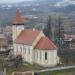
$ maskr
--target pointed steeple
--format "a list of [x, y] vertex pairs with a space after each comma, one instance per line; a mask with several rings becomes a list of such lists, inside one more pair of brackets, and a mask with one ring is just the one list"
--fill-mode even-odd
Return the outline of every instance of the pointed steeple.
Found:
[[13, 43], [14, 41], [20, 33], [23, 29], [24, 31], [24, 20], [21, 15], [18, 9], [17, 9], [15, 17], [13, 19], [12, 32], [13, 30]]
[[23, 23], [23, 19], [21, 15], [19, 10], [17, 8], [16, 14], [13, 20], [13, 24], [16, 25], [21, 25], [22, 24], [23, 26], [24, 21]]

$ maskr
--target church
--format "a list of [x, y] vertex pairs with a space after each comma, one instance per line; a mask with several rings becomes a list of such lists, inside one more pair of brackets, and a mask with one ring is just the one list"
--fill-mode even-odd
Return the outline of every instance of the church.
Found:
[[14, 50], [13, 51], [15, 56], [21, 55], [24, 62], [26, 62], [32, 64], [37, 64], [44, 67], [51, 67], [56, 66], [59, 62], [57, 52], [57, 48], [55, 44], [47, 37], [44, 35], [43, 31], [38, 31], [40, 30], [33, 28], [32, 30], [31, 28], [27, 29], [24, 27], [25, 23], [24, 25], [23, 19], [18, 9], [16, 13], [16, 14], [13, 20], [12, 29], [13, 46]]

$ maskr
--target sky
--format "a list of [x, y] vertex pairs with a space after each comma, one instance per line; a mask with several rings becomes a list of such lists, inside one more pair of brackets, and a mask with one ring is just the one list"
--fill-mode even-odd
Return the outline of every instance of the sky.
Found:
[[32, 1], [30, 0], [0, 0], [0, 3], [12, 3], [17, 2], [28, 1]]
[[[0, 0], [0, 3], [12, 3], [17, 2], [28, 1], [33, 1], [31, 0]], [[66, 2], [69, 1], [75, 1], [75, 0], [59, 0], [62, 1]]]

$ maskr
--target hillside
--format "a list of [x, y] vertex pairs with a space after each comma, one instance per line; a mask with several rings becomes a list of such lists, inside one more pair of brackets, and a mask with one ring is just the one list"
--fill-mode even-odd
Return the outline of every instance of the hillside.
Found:
[[75, 11], [74, 7], [75, 9], [75, 5], [74, 4], [70, 4], [66, 6], [62, 6], [64, 7], [60, 6], [61, 7], [56, 6], [55, 5], [61, 1], [59, 0], [37, 0], [39, 1], [35, 0], [37, 1], [27, 1], [18, 3], [4, 4], [0, 4], [0, 25], [6, 25], [11, 23], [12, 19], [15, 14], [16, 8], [18, 8], [21, 12], [22, 15], [24, 16], [24, 15], [28, 18], [30, 18], [32, 16], [39, 18], [40, 17], [41, 19], [41, 17], [45, 18], [49, 15], [48, 14], [52, 13], [61, 14], [66, 16], [70, 15], [68, 16], [73, 15], [74, 18], [75, 14], [73, 14]]

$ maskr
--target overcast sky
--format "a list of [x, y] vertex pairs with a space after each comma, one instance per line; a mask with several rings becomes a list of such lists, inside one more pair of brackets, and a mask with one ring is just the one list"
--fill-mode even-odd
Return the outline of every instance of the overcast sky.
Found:
[[[28, 1], [33, 1], [31, 0], [0, 0], [0, 3], [10, 3], [17, 2]], [[75, 1], [75, 0], [63, 0], [64, 1]], [[59, 0], [61, 1], [63, 1], [61, 0]]]
[[10, 3], [17, 2], [28, 1], [32, 1], [30, 0], [0, 0], [0, 3]]

